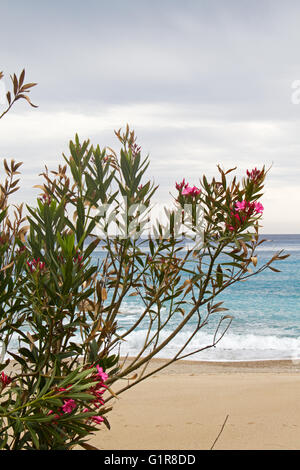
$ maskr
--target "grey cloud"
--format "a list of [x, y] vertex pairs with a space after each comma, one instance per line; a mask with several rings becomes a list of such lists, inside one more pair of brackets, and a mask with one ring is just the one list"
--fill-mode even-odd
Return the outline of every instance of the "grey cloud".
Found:
[[[151, 154], [151, 170], [160, 187], [165, 200], [175, 181], [184, 176], [197, 184], [198, 172], [215, 173], [216, 164], [221, 163], [225, 167], [238, 165], [241, 173], [248, 167], [274, 163], [269, 178], [270, 198], [278, 204], [277, 187], [291, 188], [286, 198], [298, 198], [297, 187], [299, 179], [299, 136], [300, 106], [291, 104], [292, 82], [300, 78], [300, 63], [298, 57], [300, 34], [298, 22], [300, 11], [300, 2], [273, 0], [217, 0], [174, 0], [106, 1], [102, 0], [38, 2], [34, 0], [8, 2], [4, 0], [1, 4], [1, 26], [0, 30], [1, 68], [8, 74], [26, 67], [27, 79], [40, 83], [31, 93], [32, 101], [39, 104], [39, 110], [33, 111], [20, 102], [8, 119], [14, 124], [22, 112], [30, 120], [31, 128], [18, 126], [18, 140], [12, 127], [0, 125], [0, 155], [24, 160], [24, 192], [32, 197], [31, 187], [44, 164], [54, 165], [76, 131], [101, 145], [116, 146], [112, 130], [129, 122], [136, 130], [145, 151]], [[56, 113], [65, 113], [66, 121], [55, 126]], [[276, 227], [276, 214], [272, 214], [268, 227]], [[289, 227], [293, 227], [292, 216], [289, 216]]]
[[[117, 103], [152, 101], [190, 102], [214, 105], [228, 113], [247, 116], [256, 113], [283, 112], [289, 97], [290, 81], [296, 79], [300, 69], [295, 56], [295, 46], [299, 43], [300, 35], [295, 17], [300, 9], [295, 2], [286, 2], [282, 8], [279, 2], [212, 1], [188, 2], [165, 1], [148, 2], [94, 1], [83, 2], [16, 2], [13, 8], [9, 2], [3, 2], [2, 10], [5, 16], [11, 16], [17, 6], [18, 14], [16, 19], [3, 25], [0, 35], [2, 42], [8, 43], [10, 47], [2, 51], [2, 59], [6, 68], [12, 69], [26, 65], [30, 75], [41, 84], [34, 94], [41, 105], [47, 106], [54, 100], [59, 107], [63, 103], [91, 101]], [[272, 106], [275, 95], [277, 106]]]

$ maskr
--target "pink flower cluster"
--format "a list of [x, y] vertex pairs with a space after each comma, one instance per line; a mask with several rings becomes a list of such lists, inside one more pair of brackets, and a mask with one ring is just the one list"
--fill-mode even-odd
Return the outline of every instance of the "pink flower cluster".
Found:
[[[97, 373], [93, 377], [96, 384], [87, 391], [96, 398], [91, 402], [93, 406], [97, 409], [104, 404], [102, 396], [106, 389], [107, 388], [104, 383], [108, 378], [108, 374], [103, 371], [103, 368], [96, 364]], [[63, 404], [55, 415], [53, 410], [49, 411], [48, 415], [54, 414], [53, 419], [54, 417], [54, 423], [57, 423], [57, 421], [63, 414], [70, 413], [77, 407], [77, 403], [74, 399], [70, 398], [65, 400]], [[105, 420], [102, 416], [96, 415], [91, 417], [87, 419], [99, 424]], [[68, 389], [72, 387], [71, 385], [68, 385], [66, 389], [64, 388], [59, 388], [58, 391], [61, 392], [68, 392]], [[88, 408], [84, 408], [82, 412], [88, 412], [91, 410]]]
[[198, 196], [201, 192], [201, 189], [198, 188], [194, 186], [193, 187], [189, 186], [189, 184], [185, 182], [185, 179], [183, 179], [181, 183], [176, 183], [176, 189], [181, 192], [182, 195], [185, 196], [190, 196], [194, 197]]
[[226, 224], [227, 229], [231, 231], [235, 231], [239, 229], [253, 214], [262, 214], [264, 209], [263, 205], [258, 202], [251, 202], [244, 200], [235, 203], [235, 208], [231, 211], [230, 216], [230, 223]]
[[103, 368], [98, 365], [96, 365], [97, 372], [96, 377], [99, 378], [101, 383], [103, 383], [107, 380], [109, 376], [103, 371]]
[[71, 413], [76, 407], [77, 406], [75, 400], [71, 399], [67, 399], [69, 400], [64, 400], [64, 404], [61, 408], [64, 413]]
[[45, 262], [40, 261], [40, 258], [36, 258], [38, 259], [33, 259], [32, 261], [28, 261], [26, 262], [31, 272], [33, 272], [37, 270], [42, 271], [45, 269]]
[[[89, 393], [90, 393], [95, 396], [95, 400], [92, 401], [92, 403], [96, 409], [98, 409], [100, 405], [104, 405], [104, 402], [102, 396], [106, 389], [106, 387], [104, 383], [108, 378], [108, 374], [106, 374], [103, 370], [103, 368], [98, 365], [96, 365], [97, 372], [94, 377], [96, 382], [96, 386], [89, 388]], [[91, 420], [97, 424], [99, 424], [104, 421], [104, 417], [97, 415], [93, 416], [91, 416]], [[85, 412], [90, 411], [87, 407], [83, 411]]]
[[187, 186], [189, 187], [184, 188], [182, 192], [182, 195], [190, 196], [194, 197], [200, 194], [202, 190], [194, 186], [193, 187]]
[[254, 212], [259, 213], [263, 213], [264, 208], [262, 204], [258, 202], [255, 202], [251, 203], [245, 200], [240, 201], [236, 202], [235, 207], [237, 211], [242, 211], [247, 212], [252, 214]]

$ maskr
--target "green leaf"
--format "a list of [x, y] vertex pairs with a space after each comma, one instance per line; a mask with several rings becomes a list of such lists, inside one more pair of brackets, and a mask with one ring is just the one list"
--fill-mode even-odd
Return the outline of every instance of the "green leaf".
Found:
[[123, 150], [122, 148], [120, 152], [121, 157], [120, 161], [122, 173], [126, 183], [129, 188], [131, 185], [130, 171], [130, 167], [128, 159], [126, 155]]
[[73, 392], [72, 390], [68, 393], [68, 397], [70, 397], [73, 399], [79, 399], [85, 401], [85, 400], [90, 401], [95, 399], [95, 397], [94, 395], [82, 392]]
[[84, 379], [89, 375], [93, 373], [93, 369], [92, 368], [84, 370], [81, 372], [78, 371], [82, 368], [80, 367], [70, 373], [58, 386], [59, 387], [64, 387], [64, 385], [72, 384], [73, 383], [78, 382], [83, 379]]
[[84, 251], [83, 257], [83, 261], [89, 257], [91, 253], [95, 250], [98, 245], [100, 241], [100, 239], [96, 239], [92, 241]]
[[29, 431], [30, 434], [32, 438], [33, 443], [36, 449], [39, 449], [39, 441], [38, 436], [34, 429], [33, 428], [30, 423], [27, 423], [26, 426]]
[[76, 233], [77, 241], [78, 245], [82, 243], [81, 241], [84, 233], [85, 213], [84, 206], [81, 198], [78, 198], [77, 203], [77, 216], [76, 229]]
[[37, 398], [39, 398], [46, 394], [50, 388], [54, 380], [55, 376], [57, 372], [57, 362], [55, 361], [52, 372], [51, 377], [46, 378], [45, 383], [43, 387], [37, 396]]
[[1, 210], [0, 217], [0, 223], [2, 222], [5, 217], [7, 213], [7, 208], [5, 209], [2, 211]]

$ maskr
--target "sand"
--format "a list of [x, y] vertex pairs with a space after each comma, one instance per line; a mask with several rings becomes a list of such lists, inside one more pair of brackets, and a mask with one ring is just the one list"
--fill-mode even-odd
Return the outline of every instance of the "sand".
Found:
[[[213, 449], [219, 450], [251, 449], [264, 450], [300, 449], [300, 364], [289, 361], [273, 361], [226, 363], [183, 361], [174, 364], [121, 394], [118, 400], [113, 399], [113, 410], [108, 414], [111, 430], [102, 427], [89, 442], [101, 449], [113, 450], [138, 449], [195, 450], [210, 449], [221, 430], [226, 418], [226, 423]], [[121, 389], [115, 383], [114, 390]], [[156, 360], [155, 365], [162, 360]]]

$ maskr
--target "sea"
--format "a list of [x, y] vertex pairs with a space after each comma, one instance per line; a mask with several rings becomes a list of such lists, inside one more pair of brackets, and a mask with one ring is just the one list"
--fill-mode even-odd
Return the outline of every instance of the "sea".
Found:
[[[265, 234], [261, 237], [267, 241], [257, 248], [258, 262], [258, 267], [269, 260], [276, 253], [283, 250], [283, 254], [289, 254], [288, 258], [275, 262], [271, 265], [281, 272], [274, 272], [268, 269], [242, 282], [238, 282], [226, 289], [216, 297], [215, 302], [224, 302], [221, 307], [226, 307], [229, 311], [216, 313], [210, 316], [208, 324], [201, 328], [189, 344], [183, 354], [185, 359], [201, 361], [242, 361], [286, 359], [300, 361], [300, 235], [294, 234]], [[130, 327], [144, 308], [143, 300], [137, 296], [130, 296], [125, 299], [121, 307], [118, 317], [118, 332], [122, 333], [126, 328]], [[144, 343], [147, 333], [147, 325], [142, 323], [122, 342], [120, 352], [122, 356], [127, 354], [132, 357], [139, 352]], [[165, 358], [171, 358], [184, 345], [194, 329], [197, 318], [190, 321], [186, 326], [156, 357]], [[173, 318], [162, 332], [159, 342], [163, 341], [174, 329], [180, 320], [180, 315]], [[215, 337], [216, 328], [222, 317], [227, 314], [233, 317], [229, 327], [223, 337], [222, 334], [227, 325], [226, 320], [221, 321], [221, 328]], [[100, 251], [94, 253], [94, 261], [100, 261], [106, 254]], [[206, 346], [213, 344], [215, 338], [222, 337], [216, 346], [204, 350]], [[198, 349], [204, 349], [194, 354]], [[205, 317], [206, 309], [202, 315]]]
[[[276, 253], [282, 251], [290, 256], [285, 259], [275, 262], [271, 265], [281, 272], [274, 272], [268, 269], [242, 282], [238, 282], [227, 288], [215, 298], [214, 303], [223, 302], [221, 306], [229, 310], [210, 315], [208, 323], [199, 330], [181, 355], [183, 359], [202, 361], [249, 361], [291, 359], [300, 364], [300, 235], [292, 234], [266, 234], [261, 237], [266, 240], [257, 250], [258, 261], [257, 268], [269, 260]], [[138, 296], [129, 296], [124, 299], [117, 317], [118, 328], [117, 333], [121, 334], [132, 326], [144, 309], [143, 299]], [[123, 355], [135, 356], [140, 352], [147, 336], [148, 323], [144, 320], [113, 352]], [[195, 316], [173, 340], [158, 353], [157, 358], [171, 358], [178, 352], [191, 336], [199, 317]], [[161, 332], [158, 344], [165, 340], [174, 330], [182, 319], [182, 313], [177, 313]], [[101, 262], [107, 255], [101, 246], [98, 251], [94, 251], [91, 262], [96, 263]], [[18, 349], [18, 337], [13, 337], [10, 350]], [[216, 329], [224, 315], [231, 315], [231, 319], [223, 320], [217, 334]], [[206, 315], [206, 307], [200, 315], [203, 320]], [[0, 356], [6, 355], [4, 350], [0, 348]], [[216, 346], [207, 348], [217, 340]], [[73, 341], [79, 340], [79, 335]], [[109, 295], [106, 302], [110, 301]]]

